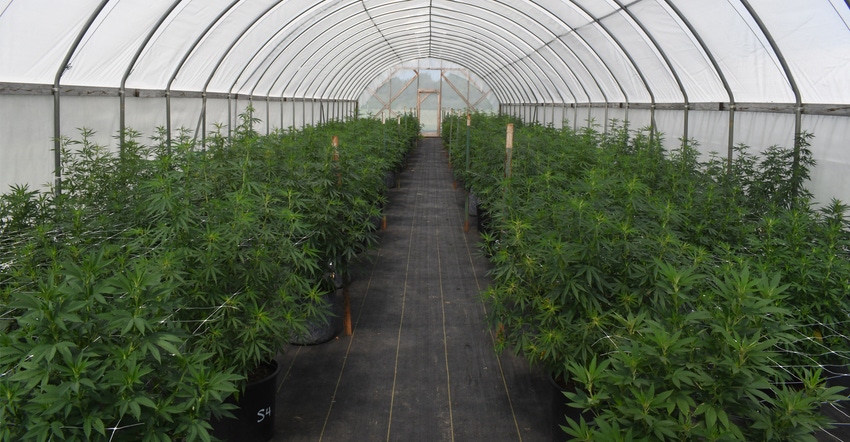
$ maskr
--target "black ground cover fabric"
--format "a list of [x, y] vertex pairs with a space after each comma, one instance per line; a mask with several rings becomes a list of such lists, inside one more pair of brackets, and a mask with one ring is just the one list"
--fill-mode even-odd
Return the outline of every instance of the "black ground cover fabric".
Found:
[[354, 267], [350, 289], [353, 333], [316, 346], [289, 346], [278, 360], [284, 365], [278, 381], [275, 441], [540, 441], [563, 440], [565, 435], [557, 432], [552, 410], [553, 390], [545, 375], [510, 353], [495, 354], [492, 335], [485, 323], [485, 307], [476, 294], [486, 285], [487, 260], [478, 252], [474, 218], [469, 233], [463, 233], [465, 193], [460, 186], [455, 188], [445, 152], [438, 138], [424, 138], [414, 150], [400, 179], [400, 187], [388, 191], [387, 229], [380, 234], [380, 246], [362, 257]]

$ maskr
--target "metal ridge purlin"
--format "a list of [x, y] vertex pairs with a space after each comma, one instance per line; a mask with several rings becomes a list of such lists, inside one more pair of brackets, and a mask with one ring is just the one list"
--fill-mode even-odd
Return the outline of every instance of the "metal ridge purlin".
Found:
[[[0, 82], [0, 95], [16, 96], [27, 95], [37, 96], [52, 95], [53, 91], [51, 84]], [[791, 114], [796, 112], [796, 103], [735, 102], [736, 112], [757, 112]], [[802, 112], [807, 115], [840, 116], [850, 116], [850, 104], [824, 103], [801, 103]], [[104, 87], [61, 85], [59, 91], [62, 96], [94, 96], [119, 97], [119, 87]], [[688, 109], [704, 111], [729, 111], [730, 102], [691, 102]], [[164, 98], [167, 91], [158, 89], [129, 89], [127, 95], [138, 98]], [[637, 109], [649, 109], [652, 104], [648, 102], [610, 102], [608, 108], [626, 107]], [[171, 98], [202, 98], [203, 91], [171, 90]], [[684, 103], [656, 103], [656, 110], [684, 110]], [[283, 101], [287, 102], [304, 100], [309, 101], [313, 98], [269, 96], [271, 102]], [[504, 105], [534, 105], [573, 104], [571, 103], [554, 103], [500, 102]], [[224, 92], [206, 92], [207, 98], [227, 99], [228, 94]], [[321, 101], [336, 102], [351, 102], [357, 99], [321, 97]], [[606, 103], [579, 103], [583, 106], [588, 105], [594, 107], [606, 107]], [[231, 98], [247, 99], [249, 95], [239, 94], [231, 94]], [[252, 99], [264, 100], [268, 97], [263, 95], [252, 95]], [[446, 60], [459, 65], [458, 61]]]

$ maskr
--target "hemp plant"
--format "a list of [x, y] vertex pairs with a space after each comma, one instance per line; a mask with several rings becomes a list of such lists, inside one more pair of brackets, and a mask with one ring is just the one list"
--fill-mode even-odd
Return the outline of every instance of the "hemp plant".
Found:
[[646, 129], [634, 131], [615, 123], [607, 134], [598, 134], [594, 128], [556, 130], [535, 125], [520, 126], [514, 134], [513, 174], [509, 177], [480, 166], [500, 154], [501, 146], [484, 142], [474, 149], [472, 180], [497, 182], [489, 200], [494, 229], [483, 236], [483, 248], [490, 258], [493, 283], [482, 293], [500, 350], [511, 349], [566, 383], [572, 404], [596, 419], [564, 427], [580, 440], [679, 439], [691, 440], [760, 439], [806, 440], [806, 434], [823, 423], [818, 414], [819, 405], [841, 399], [836, 388], [824, 388], [825, 377], [837, 374], [847, 355], [846, 322], [849, 272], [847, 206], [835, 200], [815, 211], [804, 185], [813, 164], [805, 136], [796, 150], [774, 147], [757, 156], [739, 145], [732, 160], [711, 156], [703, 163], [691, 139], [666, 152], [661, 134], [648, 135]]
[[0, 412], [0, 418], [5, 424], [0, 431], [0, 438], [11, 440], [164, 440], [175, 437], [190, 440], [209, 440], [207, 416], [226, 411], [223, 399], [235, 390], [235, 375], [208, 369], [209, 354], [184, 351], [191, 338], [173, 316], [183, 304], [177, 289], [180, 282], [171, 276], [150, 251], [132, 239], [138, 227], [133, 224], [140, 188], [122, 181], [134, 176], [143, 177], [152, 172], [145, 149], [130, 147], [120, 159], [115, 153], [87, 141], [90, 132], [84, 130], [80, 144], [63, 141], [64, 193], [24, 194], [28, 200], [15, 203], [29, 210], [28, 217], [13, 216], [16, 230], [17, 243], [1, 245], [0, 255], [7, 264], [0, 271], [0, 304], [8, 321], [0, 335], [0, 394], [4, 399]]

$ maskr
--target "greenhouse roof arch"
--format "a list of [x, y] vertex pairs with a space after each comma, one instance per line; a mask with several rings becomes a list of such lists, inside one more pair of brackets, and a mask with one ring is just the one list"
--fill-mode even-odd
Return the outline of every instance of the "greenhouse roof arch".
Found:
[[[353, 21], [358, 24], [367, 23], [372, 24], [372, 32], [362, 36], [370, 39], [356, 39], [355, 47], [360, 49], [347, 52], [347, 57], [328, 56], [327, 51], [334, 51], [334, 47], [323, 51], [307, 51], [303, 49], [316, 41], [311, 32], [305, 44], [291, 43], [287, 45], [297, 51], [293, 56], [276, 57], [286, 64], [278, 71], [281, 77], [300, 75], [300, 83], [290, 80], [284, 88], [283, 95], [321, 97], [321, 86], [301, 90], [305, 80], [315, 85], [315, 80], [326, 77], [322, 71], [311, 79], [303, 78], [314, 72], [303, 68], [312, 65], [310, 59], [325, 59], [334, 61], [334, 71], [342, 71], [352, 78], [369, 81], [370, 75], [364, 75], [364, 70], [375, 70], [376, 65], [380, 65], [380, 70], [403, 61], [425, 57], [434, 50], [435, 45], [447, 41], [454, 45], [466, 45], [483, 49], [487, 55], [480, 58], [485, 61], [489, 59], [503, 60], [502, 64], [509, 65], [513, 60], [528, 52], [529, 48], [513, 41], [488, 28], [492, 23], [473, 16], [467, 17], [476, 24], [466, 23], [466, 27], [474, 26], [480, 36], [486, 32], [493, 42], [486, 45], [480, 43], [481, 39], [470, 38], [469, 29], [464, 33], [457, 34], [457, 26], [438, 24], [433, 19], [434, 15], [419, 13], [415, 8], [405, 12], [380, 8], [359, 18], [347, 18], [333, 23], [332, 27], [349, 30], [353, 27], [346, 23]], [[548, 78], [525, 66], [512, 69], [512, 75], [521, 75], [526, 89], [533, 88], [535, 98], [547, 93], [542, 89], [537, 84], [549, 82]], [[428, 50], [424, 49], [421, 35], [441, 33], [441, 42], [430, 41]], [[348, 100], [361, 91], [343, 87]], [[298, 59], [306, 52], [307, 59]], [[491, 69], [500, 68], [496, 63]], [[371, 62], [363, 62], [364, 57]], [[294, 90], [286, 90], [293, 85]], [[380, 20], [381, 26], [375, 25]]]
[[[378, 66], [384, 68], [413, 59], [440, 58], [482, 70], [501, 102], [582, 103], [625, 101], [631, 103], [731, 102], [730, 94], [745, 102], [846, 104], [850, 99], [846, 51], [835, 50], [846, 46], [849, 14], [846, 0], [818, 0], [798, 9], [791, 0], [776, 2], [736, 0], [701, 2], [674, 0], [541, 0], [537, 1], [371, 0], [252, 0], [155, 0], [141, 4], [124, 0], [87, 0], [59, 5], [42, 0], [7, 0], [0, 14], [0, 38], [3, 42], [0, 81], [7, 84], [52, 84], [57, 71], [62, 85], [119, 88], [124, 80], [133, 89], [203, 91], [225, 93], [325, 99], [353, 100]], [[79, 33], [81, 45], [70, 47]], [[93, 14], [94, 20], [87, 27], [86, 19]], [[67, 64], [62, 58], [71, 50]]]

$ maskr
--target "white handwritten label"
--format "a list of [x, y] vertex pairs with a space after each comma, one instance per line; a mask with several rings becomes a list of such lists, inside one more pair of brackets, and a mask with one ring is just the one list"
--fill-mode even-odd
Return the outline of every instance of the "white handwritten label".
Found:
[[263, 422], [267, 417], [271, 417], [272, 413], [272, 408], [270, 407], [266, 407], [268, 408], [260, 409], [257, 413], [258, 418], [257, 423]]

